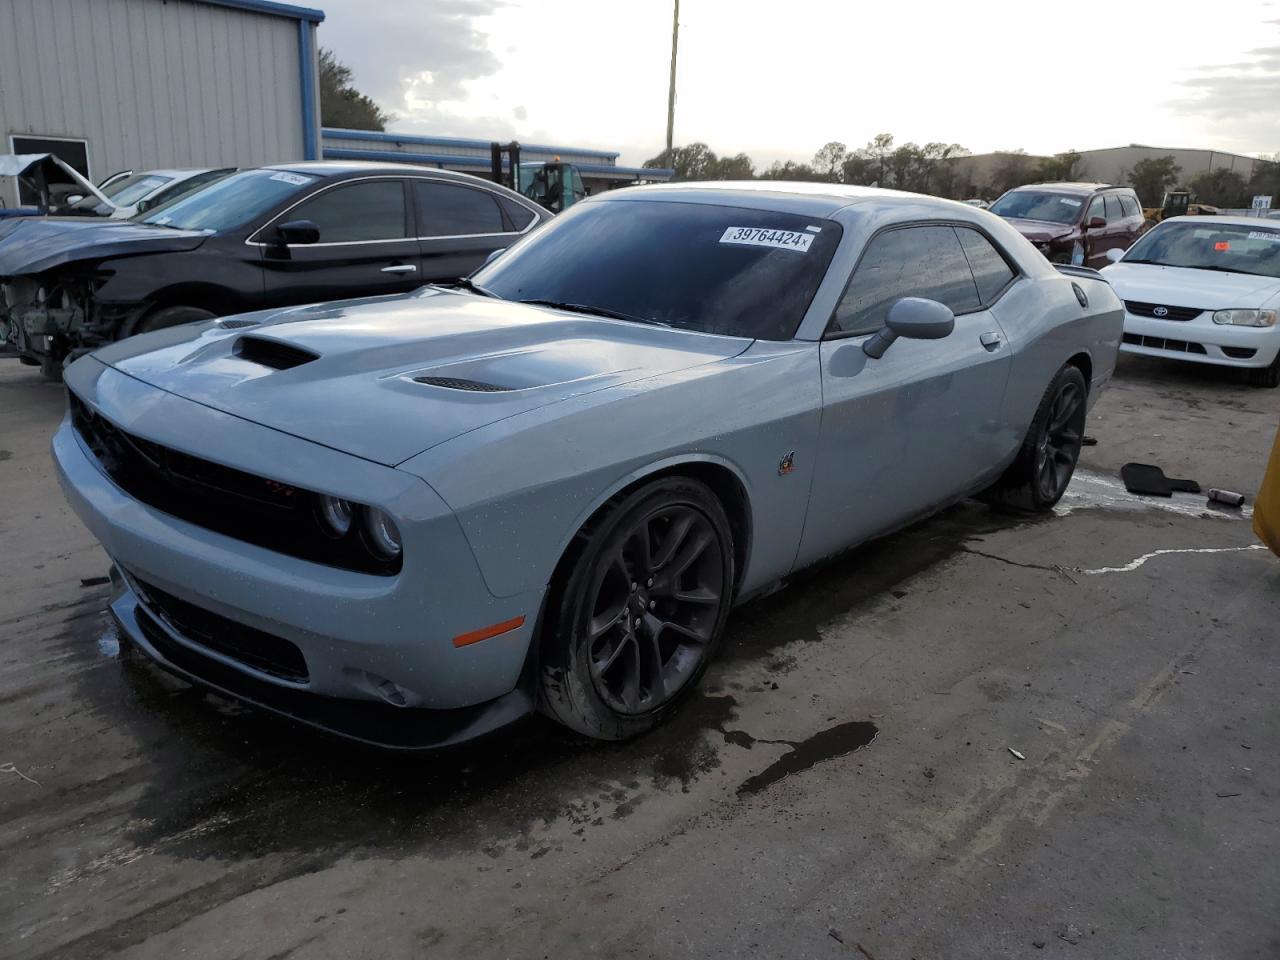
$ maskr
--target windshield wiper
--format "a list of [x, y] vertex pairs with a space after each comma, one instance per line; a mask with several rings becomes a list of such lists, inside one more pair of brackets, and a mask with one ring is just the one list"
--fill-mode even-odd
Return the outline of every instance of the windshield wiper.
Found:
[[429, 286], [445, 289], [460, 288], [485, 297], [501, 299], [498, 295], [487, 289], [475, 283], [468, 278], [462, 278], [449, 284], [434, 283]]
[[1253, 271], [1249, 271], [1236, 268], [1229, 268], [1218, 265], [1178, 265], [1190, 269], [1241, 274], [1247, 275], [1266, 276], [1265, 274], [1259, 274]]
[[585, 304], [571, 303], [539, 298], [520, 299], [519, 303], [542, 306], [573, 312], [613, 319], [671, 328], [671, 324], [659, 320], [631, 315], [620, 312]]

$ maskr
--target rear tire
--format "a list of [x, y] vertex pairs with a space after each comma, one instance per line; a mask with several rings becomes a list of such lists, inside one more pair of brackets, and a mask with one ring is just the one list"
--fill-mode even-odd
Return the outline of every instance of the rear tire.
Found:
[[996, 483], [981, 495], [982, 499], [996, 507], [1035, 512], [1047, 512], [1060, 500], [1072, 477], [1083, 442], [1086, 414], [1087, 384], [1081, 371], [1073, 365], [1067, 365], [1059, 370], [1044, 393], [1016, 458]]
[[554, 719], [583, 735], [604, 740], [622, 740], [643, 734], [666, 719], [695, 686], [717, 649], [731, 605], [734, 580], [734, 553], [730, 523], [721, 503], [706, 485], [686, 477], [668, 477], [651, 482], [611, 503], [579, 533], [574, 542], [567, 576], [561, 587], [553, 586], [541, 648], [540, 668], [541, 708]]
[[200, 308], [187, 306], [172, 306], [154, 310], [142, 318], [131, 331], [131, 335], [151, 332], [182, 324], [207, 320], [215, 318], [216, 314]]
[[1250, 386], [1257, 388], [1275, 388], [1280, 385], [1280, 354], [1266, 367], [1248, 370], [1247, 381]]

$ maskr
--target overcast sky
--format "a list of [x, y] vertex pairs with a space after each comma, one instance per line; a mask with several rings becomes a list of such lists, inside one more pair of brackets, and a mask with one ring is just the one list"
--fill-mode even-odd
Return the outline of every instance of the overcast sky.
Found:
[[[882, 0], [682, 0], [675, 142], [705, 141], [719, 153], [747, 152], [761, 167], [776, 159], [806, 160], [829, 139], [856, 147], [883, 131], [902, 141], [955, 141], [975, 152], [1019, 148], [1035, 154], [1138, 143], [1172, 147], [1205, 147], [1251, 154], [1280, 152], [1280, 0], [1110, 0], [1076, 16], [1061, 4], [1008, 0]], [[671, 0], [318, 0], [328, 15], [318, 38], [355, 72], [356, 86], [398, 117], [391, 130], [618, 149], [624, 162], [637, 164], [660, 151], [664, 142], [671, 25]]]

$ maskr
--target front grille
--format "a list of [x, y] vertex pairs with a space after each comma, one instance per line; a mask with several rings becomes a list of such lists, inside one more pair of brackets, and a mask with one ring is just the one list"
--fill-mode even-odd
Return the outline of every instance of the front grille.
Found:
[[1126, 333], [1123, 336], [1123, 342], [1128, 344], [1163, 350], [1204, 355], [1207, 351], [1203, 345], [1199, 343], [1173, 339]]
[[512, 388], [490, 383], [462, 378], [423, 376], [414, 378], [415, 382], [447, 389], [477, 392], [506, 392]]
[[134, 575], [131, 580], [141, 601], [148, 612], [162, 620], [183, 637], [203, 647], [223, 655], [269, 675], [294, 682], [307, 682], [309, 677], [305, 659], [297, 646], [282, 638], [242, 624], [175, 597]]
[[[1158, 319], [1180, 321], [1189, 321], [1200, 315], [1204, 310], [1197, 308], [1184, 307], [1134, 301], [1125, 301], [1125, 306], [1128, 312], [1136, 316]], [[1165, 314], [1157, 314], [1156, 310], [1164, 310]]]
[[1237, 359], [1249, 359], [1255, 356], [1257, 349], [1224, 346], [1220, 348], [1227, 357]]
[[129, 434], [98, 414], [74, 394], [68, 394], [73, 427], [108, 477], [130, 496], [165, 513], [214, 532], [284, 554], [334, 567], [387, 576], [396, 574], [402, 565], [399, 556], [390, 562], [381, 561], [364, 548], [356, 531], [344, 539], [333, 539], [324, 533], [316, 520], [318, 497], [316, 493], [202, 459]]

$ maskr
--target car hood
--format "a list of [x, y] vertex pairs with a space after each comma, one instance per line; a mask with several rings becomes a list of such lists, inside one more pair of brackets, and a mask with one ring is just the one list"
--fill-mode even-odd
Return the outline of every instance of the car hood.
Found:
[[72, 262], [153, 253], [191, 250], [199, 246], [209, 235], [199, 231], [187, 231], [105, 218], [65, 218], [26, 217], [0, 221], [0, 278], [40, 273]]
[[615, 321], [429, 288], [414, 294], [257, 313], [154, 332], [109, 345], [93, 355], [98, 360], [153, 386], [247, 420], [391, 467], [433, 446], [488, 424], [573, 397], [736, 356], [751, 345], [751, 340]]
[[1076, 228], [1072, 225], [1014, 218], [1003, 218], [1027, 239], [1033, 242], [1045, 242], [1070, 236], [1076, 233]]
[[1209, 309], [1262, 307], [1280, 293], [1280, 279], [1243, 274], [1146, 264], [1121, 262], [1106, 267], [1101, 271], [1122, 299], [1173, 306], [1182, 306]]

